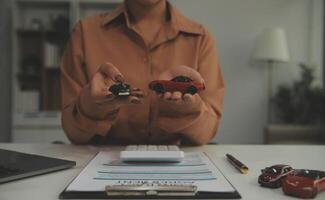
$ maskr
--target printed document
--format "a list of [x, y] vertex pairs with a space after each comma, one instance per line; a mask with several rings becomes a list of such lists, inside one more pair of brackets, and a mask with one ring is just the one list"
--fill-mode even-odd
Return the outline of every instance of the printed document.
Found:
[[183, 161], [178, 163], [125, 163], [119, 160], [119, 152], [99, 152], [72, 182], [67, 188], [66, 191], [87, 191], [91, 192], [98, 191], [104, 191], [106, 185], [137, 184], [147, 182], [167, 184], [189, 184], [197, 186], [198, 191], [207, 192], [234, 192], [235, 190], [219, 170], [204, 153], [198, 152], [193, 152], [185, 153], [185, 157]]

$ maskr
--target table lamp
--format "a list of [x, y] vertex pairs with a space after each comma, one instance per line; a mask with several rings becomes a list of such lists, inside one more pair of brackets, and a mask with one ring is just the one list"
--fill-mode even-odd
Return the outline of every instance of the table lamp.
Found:
[[271, 123], [272, 113], [272, 105], [271, 101], [272, 93], [272, 69], [274, 65], [278, 62], [289, 62], [289, 55], [287, 42], [285, 30], [281, 28], [267, 28], [258, 36], [252, 58], [253, 60], [265, 62], [267, 63], [268, 71], [268, 95], [269, 99], [268, 104], [268, 122]]

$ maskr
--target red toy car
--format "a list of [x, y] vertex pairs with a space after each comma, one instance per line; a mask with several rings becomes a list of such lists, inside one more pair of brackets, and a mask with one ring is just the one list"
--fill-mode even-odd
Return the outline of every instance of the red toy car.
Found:
[[292, 167], [288, 165], [280, 164], [269, 167], [264, 168], [266, 169], [261, 170], [262, 174], [259, 176], [258, 181], [258, 182], [261, 186], [273, 188], [277, 188], [281, 187], [283, 178], [290, 174], [294, 171]]
[[304, 170], [300, 169], [302, 170], [296, 170], [291, 174], [286, 177], [283, 181], [283, 183], [282, 188], [285, 194], [302, 198], [314, 198], [317, 194], [319, 192], [325, 190], [325, 173], [324, 171], [312, 170]]
[[194, 94], [205, 89], [205, 88], [204, 84], [195, 82], [191, 79], [187, 77], [183, 76], [178, 76], [170, 80], [158, 80], [150, 82], [149, 87], [150, 89], [156, 91], [154, 92], [159, 93], [170, 92], [179, 91], [183, 93], [187, 93]]

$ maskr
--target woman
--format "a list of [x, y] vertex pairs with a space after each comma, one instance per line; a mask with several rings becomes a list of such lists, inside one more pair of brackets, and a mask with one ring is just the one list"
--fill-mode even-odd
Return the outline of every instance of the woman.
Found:
[[[92, 142], [112, 144], [174, 144], [187, 143], [199, 145], [209, 142], [216, 133], [221, 116], [223, 98], [224, 94], [224, 84], [212, 36], [208, 32], [205, 28], [183, 16], [167, 0], [125, 0], [122, 5], [110, 13], [87, 18], [79, 22], [74, 28], [62, 59], [61, 68], [61, 78], [63, 105], [62, 116], [63, 127], [69, 139], [74, 143], [80, 144]], [[161, 79], [169, 80], [180, 75], [186, 76], [197, 82], [205, 83], [206, 89], [198, 94], [183, 94], [177, 91], [172, 93], [168, 92], [158, 95], [148, 89], [148, 83], [154, 80]], [[124, 81], [134, 87], [129, 97], [118, 97], [107, 90], [110, 86]]]

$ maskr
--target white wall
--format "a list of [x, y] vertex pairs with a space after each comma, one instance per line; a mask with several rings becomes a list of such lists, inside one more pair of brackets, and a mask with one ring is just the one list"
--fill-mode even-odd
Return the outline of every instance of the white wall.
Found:
[[322, 22], [322, 0], [199, 0], [171, 0], [172, 3], [187, 16], [203, 24], [212, 32], [216, 39], [220, 57], [222, 69], [226, 83], [226, 94], [225, 99], [224, 114], [218, 136], [217, 141], [221, 143], [259, 143], [263, 142], [263, 129], [266, 124], [267, 108], [267, 72], [265, 66], [253, 65], [250, 59], [256, 37], [264, 28], [271, 27], [283, 27], [287, 32], [289, 49], [291, 56], [291, 63], [279, 65], [274, 69], [273, 78], [274, 87], [280, 83], [288, 83], [299, 76], [299, 71], [295, 64], [298, 62], [310, 62], [318, 64], [317, 77], [321, 78], [322, 58], [321, 54]]

